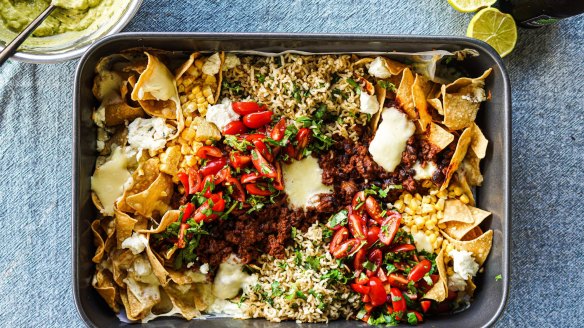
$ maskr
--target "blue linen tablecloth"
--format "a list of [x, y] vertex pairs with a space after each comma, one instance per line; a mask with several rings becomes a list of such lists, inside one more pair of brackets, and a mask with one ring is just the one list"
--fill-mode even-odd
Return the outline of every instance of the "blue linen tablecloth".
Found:
[[[516, 50], [504, 60], [510, 75], [513, 94], [512, 182], [513, 210], [511, 291], [507, 308], [497, 326], [580, 327], [584, 312], [581, 299], [584, 279], [584, 222], [582, 218], [584, 191], [584, 17], [573, 17], [556, 25], [536, 30], [520, 30]], [[50, 65], [24, 64], [12, 61], [0, 68], [0, 247], [0, 327], [71, 327], [84, 325], [76, 313], [71, 290], [71, 217], [72, 91], [76, 61]], [[445, 0], [381, 1], [235, 0], [231, 1], [201, 0], [167, 1], [147, 0], [125, 31], [299, 32], [463, 35], [472, 15], [455, 12]]]

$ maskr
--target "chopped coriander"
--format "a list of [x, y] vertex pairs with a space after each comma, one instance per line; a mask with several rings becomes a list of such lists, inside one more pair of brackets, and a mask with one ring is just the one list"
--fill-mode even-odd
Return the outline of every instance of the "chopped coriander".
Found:
[[397, 271], [397, 269], [394, 264], [389, 263], [389, 264], [386, 265], [387, 274], [393, 273], [393, 272]]
[[408, 313], [407, 314], [407, 320], [410, 325], [416, 325], [418, 324], [418, 320], [416, 314], [414, 312], [410, 312]]
[[333, 228], [337, 226], [343, 226], [347, 224], [348, 222], [348, 211], [346, 210], [341, 210], [341, 211], [333, 215], [329, 218], [328, 225], [329, 227]]
[[265, 81], [265, 75], [258, 73], [256, 75], [257, 80], [261, 83], [264, 83]]
[[379, 80], [377, 82], [379, 86], [387, 90], [392, 92], [396, 92], [396, 86], [392, 83], [387, 81]]
[[369, 270], [371, 271], [375, 271], [377, 270], [377, 266], [373, 263], [368, 261], [365, 261], [363, 264], [363, 266], [364, 268]]
[[294, 227], [292, 227], [291, 230], [291, 237], [294, 238], [297, 236], [297, 229]]
[[500, 274], [498, 274], [495, 278], [496, 281], [498, 281], [502, 280], [502, 275]]

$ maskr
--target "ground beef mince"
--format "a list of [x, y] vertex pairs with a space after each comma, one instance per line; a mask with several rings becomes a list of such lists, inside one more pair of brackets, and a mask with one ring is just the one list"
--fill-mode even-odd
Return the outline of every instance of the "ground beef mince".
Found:
[[268, 205], [259, 211], [248, 214], [236, 215], [227, 220], [217, 221], [206, 227], [209, 233], [201, 238], [200, 246], [197, 250], [198, 259], [204, 263], [209, 263], [212, 267], [217, 266], [225, 260], [231, 253], [235, 253], [244, 263], [249, 263], [265, 252], [277, 258], [283, 258], [285, 254], [285, 248], [290, 239], [291, 228], [295, 227], [304, 231], [318, 219], [326, 220], [330, 215], [330, 209], [337, 210], [336, 206], [329, 208], [312, 208], [306, 211], [301, 209], [293, 210], [288, 208], [286, 198], [282, 196], [277, 203]]

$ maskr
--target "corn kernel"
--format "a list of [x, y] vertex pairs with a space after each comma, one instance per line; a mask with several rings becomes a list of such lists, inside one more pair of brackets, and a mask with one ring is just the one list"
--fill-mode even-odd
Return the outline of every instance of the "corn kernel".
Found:
[[435, 207], [438, 211], [443, 211], [445, 206], [445, 199], [443, 198], [441, 198], [436, 202]]
[[396, 208], [399, 212], [403, 212], [404, 206], [405, 206], [403, 201], [404, 200], [400, 198], [393, 204], [394, 208]]
[[432, 233], [432, 231], [430, 230], [425, 230], [424, 233], [426, 236], [430, 236]]
[[440, 220], [444, 218], [444, 213], [441, 211], [440, 211], [436, 213], [436, 216], [438, 220]]
[[422, 209], [421, 209], [423, 214], [426, 214], [431, 213], [435, 211], [434, 206], [430, 205], [432, 204], [425, 203], [423, 204], [422, 205]]
[[447, 269], [447, 273], [450, 277], [451, 276], [455, 273], [454, 272], [453, 268], [449, 267]]
[[421, 201], [422, 200], [422, 196], [418, 193], [417, 194], [416, 192], [415, 197], [418, 201]]
[[433, 224], [431, 220], [429, 220], [425, 222], [425, 228], [429, 231], [433, 230], [435, 226], [435, 224]]
[[448, 191], [446, 190], [441, 190], [443, 191], [439, 191], [437, 194], [438, 197], [441, 198], [447, 198], [448, 196]]
[[437, 241], [437, 237], [436, 234], [431, 234], [429, 237], [430, 242], [433, 244]]
[[460, 201], [464, 203], [464, 204], [468, 204], [470, 201], [471, 200], [467, 197], [469, 196], [467, 196], [463, 194], [463, 195], [460, 196]]
[[404, 200], [403, 200], [405, 204], [409, 205], [412, 199], [413, 198], [411, 194], [407, 193], [404, 196]]
[[405, 213], [409, 214], [410, 215], [414, 215], [415, 213], [410, 207], [406, 207], [405, 209]]
[[462, 188], [461, 188], [458, 186], [457, 186], [454, 188], [454, 192], [456, 196], [459, 196], [463, 194], [463, 192]]
[[427, 204], [431, 203], [431, 200], [430, 196], [426, 195], [427, 196], [423, 196], [422, 199], [422, 204]]
[[446, 224], [445, 223], [442, 223], [438, 224], [438, 227], [441, 229], [445, 229], [446, 228]]
[[414, 211], [418, 210], [419, 204], [418, 200], [414, 198], [415, 199], [412, 199], [409, 205], [410, 208]]
[[412, 234], [416, 234], [418, 231], [418, 227], [415, 225], [411, 226], [411, 232]]

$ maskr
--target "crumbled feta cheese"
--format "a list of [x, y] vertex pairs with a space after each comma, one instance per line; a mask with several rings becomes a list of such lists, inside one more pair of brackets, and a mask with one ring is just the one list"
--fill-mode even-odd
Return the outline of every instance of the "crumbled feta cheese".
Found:
[[122, 249], [130, 249], [134, 255], [136, 255], [144, 251], [145, 248], [147, 247], [148, 241], [144, 235], [134, 232], [131, 237], [126, 238], [122, 243]]
[[244, 288], [255, 280], [243, 271], [243, 264], [241, 264], [238, 258], [232, 255], [228, 260], [220, 265], [214, 280], [214, 295], [220, 299], [230, 299], [236, 296], [242, 288]]
[[373, 115], [379, 111], [379, 103], [376, 98], [375, 94], [371, 94], [371, 95], [364, 91], [362, 91], [360, 95], [360, 112], [369, 114]]
[[208, 107], [206, 115], [206, 120], [213, 123], [221, 130], [228, 124], [233, 121], [239, 121], [240, 115], [233, 111], [232, 106], [232, 102], [228, 98], [224, 98], [220, 104], [213, 105]]
[[209, 270], [209, 264], [207, 263], [205, 263], [200, 266], [199, 271], [203, 274], [208, 274]]
[[456, 273], [452, 274], [454, 275], [448, 277], [448, 289], [454, 291], [463, 291], [465, 290], [467, 285], [466, 281], [460, 274]]
[[226, 70], [231, 69], [241, 64], [241, 62], [239, 58], [234, 54], [227, 54], [225, 57], [225, 62], [223, 68], [224, 72]]
[[221, 65], [221, 59], [219, 53], [215, 53], [206, 60], [202, 68], [203, 73], [209, 75], [214, 75], [218, 73]]
[[453, 269], [455, 273], [457, 273], [465, 280], [471, 277], [475, 276], [479, 268], [479, 266], [473, 258], [472, 253], [464, 250], [460, 251], [456, 250], [451, 250], [449, 254], [453, 261]]
[[105, 125], [105, 106], [101, 105], [98, 109], [93, 112], [92, 119], [97, 126], [103, 128]]
[[139, 257], [134, 260], [132, 269], [134, 273], [138, 276], [144, 276], [149, 275], [152, 271], [152, 269], [150, 263], [147, 259], [140, 257]]
[[379, 78], [383, 79], [388, 78], [392, 75], [391, 73], [387, 68], [385, 64], [385, 60], [384, 59], [380, 57], [376, 57], [371, 63], [368, 70], [369, 74], [377, 78]]
[[148, 119], [136, 118], [128, 127], [128, 143], [134, 148], [142, 150], [150, 150], [155, 151], [163, 148], [166, 144], [167, 140], [174, 133], [174, 129], [165, 124], [165, 119], [161, 118], [154, 118]]
[[214, 304], [213, 302], [205, 312], [217, 314], [224, 314], [232, 317], [239, 318], [243, 318], [245, 309], [247, 309], [248, 305], [244, 303], [239, 304], [231, 302], [227, 300], [219, 299], [215, 299]]
[[483, 88], [474, 88], [473, 90], [473, 94], [462, 95], [461, 98], [470, 102], [477, 103], [478, 103], [482, 102], [486, 100], [486, 96], [485, 92]]

